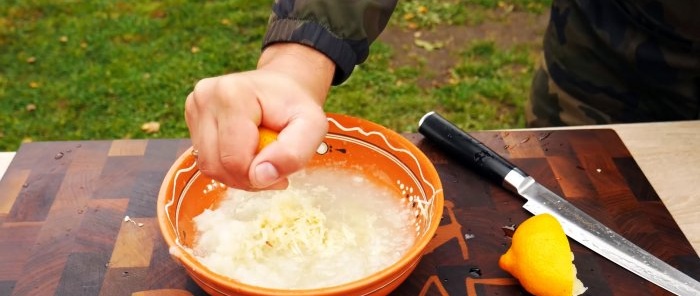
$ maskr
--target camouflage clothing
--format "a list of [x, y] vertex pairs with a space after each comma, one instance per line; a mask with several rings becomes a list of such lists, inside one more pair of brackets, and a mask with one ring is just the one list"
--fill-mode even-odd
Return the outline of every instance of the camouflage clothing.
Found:
[[534, 76], [531, 97], [526, 110], [529, 126], [549, 126], [698, 119], [700, 115], [700, 21], [696, 15], [700, 10], [700, 2], [687, 0], [653, 1], [615, 0], [603, 1], [555, 0], [552, 6], [549, 25], [544, 37], [544, 63]]
[[348, 78], [356, 65], [365, 61], [368, 55], [370, 45], [384, 29], [396, 5], [396, 1], [378, 0], [355, 0], [351, 1], [325, 0], [275, 0], [267, 31], [263, 41], [263, 47], [278, 42], [296, 42], [313, 47], [326, 55], [336, 63], [336, 71], [333, 82], [334, 85], [340, 84]]
[[[690, 0], [553, 0], [548, 28], [544, 37], [544, 63], [534, 77], [531, 96], [526, 109], [529, 126], [547, 126], [698, 119], [700, 115], [700, 19], [695, 14], [700, 11], [700, 2]], [[324, 53], [335, 62], [337, 71], [333, 83], [337, 85], [347, 79], [354, 67], [366, 59], [370, 45], [385, 27], [397, 1], [388, 0], [357, 0], [349, 1], [327, 0], [276, 0], [263, 46], [278, 42], [297, 42], [311, 46]]]

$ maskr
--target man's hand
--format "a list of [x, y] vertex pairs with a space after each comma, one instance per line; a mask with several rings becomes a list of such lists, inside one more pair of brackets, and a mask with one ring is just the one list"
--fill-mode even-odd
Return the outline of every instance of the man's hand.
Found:
[[[288, 185], [287, 176], [303, 168], [313, 155], [326, 133], [328, 125], [323, 107], [335, 70], [333, 62], [324, 55], [309, 47], [291, 43], [281, 43], [269, 46], [262, 54], [256, 70], [225, 75], [201, 80], [187, 98], [185, 106], [185, 115], [193, 146], [197, 151], [199, 169], [206, 175], [231, 187], [247, 190], [280, 189]], [[258, 125], [279, 132], [278, 139], [256, 155], [255, 151], [258, 144]]]

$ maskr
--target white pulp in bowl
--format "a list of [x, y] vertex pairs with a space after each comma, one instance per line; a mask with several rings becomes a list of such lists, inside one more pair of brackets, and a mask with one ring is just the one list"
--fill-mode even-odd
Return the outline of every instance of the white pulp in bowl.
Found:
[[247, 284], [269, 288], [288, 289], [309, 289], [335, 286], [362, 278], [389, 266], [400, 259], [415, 241], [415, 227], [409, 206], [396, 192], [377, 184], [352, 171], [326, 168], [316, 168], [291, 176], [288, 190], [252, 192], [228, 189], [227, 194], [216, 209], [205, 211], [194, 219], [198, 235], [192, 251], [199, 261], [215, 272]]

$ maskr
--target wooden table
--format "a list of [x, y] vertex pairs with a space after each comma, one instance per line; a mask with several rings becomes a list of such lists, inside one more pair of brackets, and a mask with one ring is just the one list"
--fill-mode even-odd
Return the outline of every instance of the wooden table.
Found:
[[[0, 295], [198, 295], [203, 293], [172, 260], [160, 235], [155, 215], [155, 201], [163, 176], [172, 163], [190, 144], [184, 140], [136, 140], [25, 143], [18, 151], [0, 183]], [[700, 278], [700, 218], [700, 194], [695, 190], [700, 171], [700, 121], [582, 127], [572, 129], [522, 130], [477, 132], [472, 134], [520, 166], [547, 186], [636, 243], [692, 276]], [[417, 269], [397, 291], [396, 295], [506, 295], [523, 292], [514, 279], [497, 267], [498, 256], [508, 248], [509, 240], [500, 227], [519, 223], [531, 215], [521, 209], [522, 200], [483, 179], [444, 155], [419, 135], [407, 134], [435, 163], [445, 188], [446, 208], [443, 221]], [[571, 241], [580, 277], [589, 288], [590, 295], [667, 295], [664, 291]]]
[[693, 247], [696, 253], [700, 254], [700, 192], [698, 184], [700, 177], [700, 120], [689, 121], [628, 124], [620, 124], [596, 126], [569, 127], [560, 129], [598, 129], [611, 128], [616, 132], [635, 160]]

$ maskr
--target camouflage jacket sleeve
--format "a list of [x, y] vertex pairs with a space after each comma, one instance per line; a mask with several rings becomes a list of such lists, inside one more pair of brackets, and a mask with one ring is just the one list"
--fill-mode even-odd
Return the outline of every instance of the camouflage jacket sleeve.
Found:
[[397, 0], [356, 0], [352, 1], [324, 0], [276, 0], [273, 6], [273, 10], [263, 42], [263, 50], [266, 46], [279, 42], [294, 42], [310, 46], [323, 53], [335, 62], [337, 69], [332, 83], [337, 86], [348, 78], [356, 65], [365, 61], [368, 55], [370, 45], [384, 29], [396, 5]]

